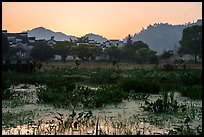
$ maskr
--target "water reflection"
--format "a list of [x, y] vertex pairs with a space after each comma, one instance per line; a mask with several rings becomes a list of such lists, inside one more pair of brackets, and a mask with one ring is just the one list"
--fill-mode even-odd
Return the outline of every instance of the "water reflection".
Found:
[[[92, 124], [84, 125], [80, 124], [77, 128], [62, 128], [61, 125], [57, 124], [58, 123], [52, 124], [47, 124], [43, 123], [39, 125], [20, 125], [14, 128], [3, 128], [2, 131], [2, 135], [96, 135], [96, 125], [89, 126]], [[129, 134], [134, 135], [139, 134], [146, 135], [163, 134], [161, 135], [168, 134], [168, 130], [158, 128], [148, 123], [141, 122], [137, 123], [133, 122], [127, 123], [116, 122], [110, 121], [107, 124], [107, 121], [100, 121], [100, 123], [98, 127], [99, 130], [97, 132], [98, 135], [122, 135]]]

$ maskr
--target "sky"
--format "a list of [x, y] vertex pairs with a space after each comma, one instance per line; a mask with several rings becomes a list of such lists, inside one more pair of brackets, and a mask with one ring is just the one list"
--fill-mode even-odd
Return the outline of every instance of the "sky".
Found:
[[79, 37], [84, 35], [88, 33], [92, 33], [104, 36], [108, 39], [123, 39], [129, 34], [133, 35], [133, 34], [137, 33], [151, 24], [158, 23], [168, 23], [176, 25], [195, 21], [198, 19], [202, 19], [202, 2], [2, 2], [2, 29], [11, 32], [20, 32], [32, 29], [38, 27], [44, 27], [51, 30]]

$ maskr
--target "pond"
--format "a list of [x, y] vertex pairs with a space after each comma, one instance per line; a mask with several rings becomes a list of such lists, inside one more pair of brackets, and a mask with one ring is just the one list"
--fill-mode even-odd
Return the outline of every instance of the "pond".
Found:
[[[145, 100], [124, 100], [120, 103], [116, 104], [107, 105], [104, 107], [95, 109], [91, 108], [80, 108], [76, 109], [70, 108], [66, 109], [62, 108], [56, 108], [50, 105], [46, 104], [37, 104], [38, 99], [36, 93], [36, 89], [40, 86], [31, 85], [27, 85], [21, 84], [17, 86], [12, 86], [10, 89], [15, 93], [16, 99], [2, 101], [2, 135], [13, 134], [17, 135], [20, 134], [73, 134], [118, 134], [143, 134], [147, 135], [152, 134], [168, 134], [171, 129], [174, 130], [174, 128], [184, 125], [184, 121], [188, 115], [191, 119], [188, 124], [191, 128], [195, 129], [200, 126], [202, 130], [202, 100], [192, 100], [186, 97], [182, 97], [179, 93], [175, 93], [174, 98], [180, 103], [188, 105], [187, 111], [173, 114], [167, 113], [154, 114], [143, 110], [140, 106], [144, 105]], [[60, 128], [64, 123], [71, 119], [69, 115], [73, 113], [73, 109], [77, 116], [78, 115], [83, 112], [84, 115], [90, 113], [91, 111], [92, 115], [89, 119], [84, 118], [80, 120], [76, 118], [72, 119], [72, 126], [64, 128]], [[155, 101], [161, 96], [158, 94], [151, 94], [148, 99], [150, 102]], [[80, 123], [78, 122], [76, 127], [73, 122], [77, 120], [82, 122]], [[62, 118], [62, 122], [56, 119], [56, 116]]]

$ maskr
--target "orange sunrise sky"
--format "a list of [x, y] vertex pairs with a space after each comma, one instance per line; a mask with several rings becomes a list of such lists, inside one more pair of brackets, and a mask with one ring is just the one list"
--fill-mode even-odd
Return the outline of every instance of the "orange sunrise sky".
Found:
[[2, 2], [2, 30], [8, 30], [8, 32], [20, 32], [38, 27], [44, 27], [51, 30], [64, 33], [68, 35], [73, 35], [79, 37], [84, 35], [88, 33], [92, 33], [101, 35], [109, 39], [121, 39], [125, 38], [129, 34], [134, 34], [140, 31], [142, 27], [146, 28], [149, 24], [159, 23], [182, 24], [195, 21], [198, 19], [202, 19], [202, 2], [46, 2]]

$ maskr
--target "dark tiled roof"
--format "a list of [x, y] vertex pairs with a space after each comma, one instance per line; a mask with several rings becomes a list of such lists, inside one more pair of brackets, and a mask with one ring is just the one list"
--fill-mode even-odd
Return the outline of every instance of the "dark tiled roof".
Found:
[[19, 39], [22, 39], [22, 43], [25, 44], [27, 43], [28, 45], [30, 43], [28, 38], [24, 36], [20, 35], [21, 34], [26, 34], [24, 33], [7, 33], [7, 36], [10, 37], [15, 37]]
[[28, 37], [29, 40], [35, 40], [35, 37]]
[[109, 40], [112, 41], [120, 41], [118, 40]]

